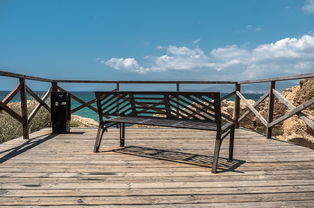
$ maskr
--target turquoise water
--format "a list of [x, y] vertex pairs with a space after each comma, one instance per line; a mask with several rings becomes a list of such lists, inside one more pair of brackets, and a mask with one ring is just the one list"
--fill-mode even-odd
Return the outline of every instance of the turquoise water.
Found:
[[[93, 119], [97, 121], [98, 121], [98, 114], [88, 108], [84, 108], [74, 113], [74, 115], [76, 115], [84, 117]], [[93, 92], [70, 92], [75, 95], [84, 101], [87, 102], [93, 99], [95, 99], [95, 96]], [[258, 100], [262, 95], [263, 94], [248, 93], [244, 93], [244, 95], [247, 99]], [[72, 99], [71, 102], [71, 109], [73, 109], [79, 106], [81, 104], [76, 101]], [[0, 91], [0, 100], [2, 100], [9, 92], [7, 91]], [[11, 102], [18, 102], [20, 101], [19, 96], [19, 94], [13, 98]], [[41, 97], [42, 97], [45, 92], [43, 92], [37, 91], [36, 93]], [[234, 99], [234, 97], [230, 97], [229, 99], [226, 100], [233, 101]], [[221, 96], [223, 96], [227, 94], [228, 93], [221, 93]], [[96, 104], [95, 103], [91, 106], [94, 106], [96, 109]], [[28, 99], [31, 99], [31, 96], [28, 96]]]

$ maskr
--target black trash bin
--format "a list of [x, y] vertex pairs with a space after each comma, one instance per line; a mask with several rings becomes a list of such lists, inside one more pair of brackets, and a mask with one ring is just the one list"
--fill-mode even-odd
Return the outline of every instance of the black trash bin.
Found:
[[71, 111], [70, 113], [71, 107], [71, 94], [67, 92], [51, 92], [51, 111], [52, 131], [53, 133], [57, 134], [70, 132], [70, 127]]

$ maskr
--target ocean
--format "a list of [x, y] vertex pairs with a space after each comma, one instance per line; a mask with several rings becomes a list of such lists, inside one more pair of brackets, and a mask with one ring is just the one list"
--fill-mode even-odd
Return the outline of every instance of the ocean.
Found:
[[[74, 115], [78, 115], [79, 116], [93, 119], [97, 121], [99, 120], [97, 113], [96, 113], [88, 108], [84, 108], [74, 113]], [[85, 91], [83, 92], [79, 92], [75, 91], [77, 92], [70, 92], [73, 94], [78, 97], [84, 101], [89, 101], [96, 98], [93, 92], [89, 92]], [[257, 101], [262, 95], [263, 94], [255, 93], [245, 93], [243, 94], [247, 99], [251, 99]], [[72, 99], [71, 102], [71, 109], [73, 109], [79, 106], [81, 104], [76, 101]], [[0, 100], [2, 100], [9, 92], [10, 91], [0, 91]], [[19, 102], [20, 98], [19, 94], [18, 94], [10, 101], [13, 102]], [[36, 94], [42, 97], [45, 92], [37, 91], [36, 90]], [[227, 99], [229, 101], [234, 101], [234, 97], [229, 97], [231, 98]], [[221, 96], [223, 96], [227, 94], [228, 93], [221, 93]], [[32, 99], [32, 97], [28, 95], [28, 99]], [[93, 106], [96, 107], [96, 105], [94, 102]]]

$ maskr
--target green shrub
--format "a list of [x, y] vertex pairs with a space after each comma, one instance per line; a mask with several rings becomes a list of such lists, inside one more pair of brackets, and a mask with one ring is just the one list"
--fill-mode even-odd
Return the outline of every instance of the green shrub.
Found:
[[[16, 120], [4, 111], [0, 111], [0, 143], [2, 143], [15, 138], [22, 136], [22, 124]], [[43, 107], [41, 107], [29, 125], [29, 129], [30, 133], [33, 132], [37, 131], [43, 128], [51, 126], [50, 117], [50, 113]], [[19, 114], [21, 115], [20, 102], [15, 102], [17, 103], [9, 103], [8, 106], [13, 110]], [[30, 114], [37, 104], [38, 103], [33, 100], [29, 100], [31, 101], [28, 101], [28, 114]]]
[[70, 127], [80, 127], [80, 123], [78, 121], [72, 120], [70, 122]]
[[300, 80], [299, 83], [300, 87], [302, 88], [304, 84], [309, 80], [307, 79], [302, 79], [304, 80]]

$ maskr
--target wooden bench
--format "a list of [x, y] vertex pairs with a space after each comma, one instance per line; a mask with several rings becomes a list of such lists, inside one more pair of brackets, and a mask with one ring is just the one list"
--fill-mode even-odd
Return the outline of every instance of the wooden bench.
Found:
[[103, 135], [105, 130], [110, 127], [119, 124], [120, 128], [120, 146], [123, 147], [125, 143], [125, 124], [138, 124], [159, 126], [181, 128], [196, 129], [201, 130], [216, 131], [216, 136], [212, 168], [212, 172], [216, 174], [219, 154], [222, 141], [226, 136], [230, 134], [229, 151], [229, 160], [233, 159], [234, 134], [235, 126], [233, 122], [226, 122], [222, 120], [220, 100], [220, 93], [216, 92], [166, 92], [146, 91], [142, 92], [130, 91], [103, 91], [95, 93], [97, 101], [97, 106], [100, 120], [94, 148], [94, 152], [98, 152]]

